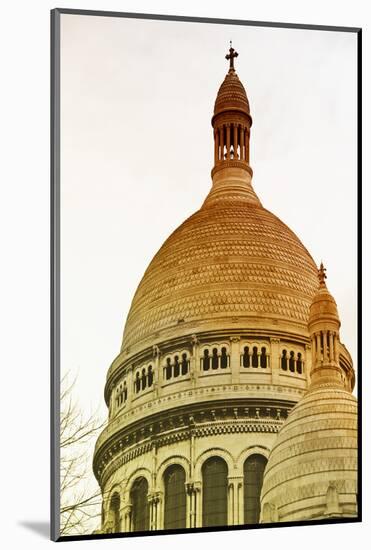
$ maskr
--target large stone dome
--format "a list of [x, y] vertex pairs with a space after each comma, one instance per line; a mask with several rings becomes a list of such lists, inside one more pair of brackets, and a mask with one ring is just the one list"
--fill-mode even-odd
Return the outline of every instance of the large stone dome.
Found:
[[264, 208], [256, 198], [251, 186], [247, 186], [219, 200], [213, 199], [213, 190], [201, 209], [186, 220], [165, 242], [151, 262], [140, 283], [133, 300], [124, 331], [122, 350], [135, 347], [137, 344], [161, 340], [176, 329], [177, 335], [215, 328], [220, 323], [238, 327], [250, 326], [267, 318], [269, 322], [293, 324], [296, 332], [301, 325], [306, 334], [309, 308], [317, 287], [317, 271], [313, 259], [295, 234], [273, 214]]
[[280, 431], [271, 452], [265, 471], [261, 500], [263, 515], [262, 522], [281, 521], [299, 521], [305, 519], [322, 519], [326, 517], [352, 516], [356, 514], [357, 506], [357, 403], [355, 397], [341, 387], [329, 387], [324, 385], [309, 391], [292, 410]]

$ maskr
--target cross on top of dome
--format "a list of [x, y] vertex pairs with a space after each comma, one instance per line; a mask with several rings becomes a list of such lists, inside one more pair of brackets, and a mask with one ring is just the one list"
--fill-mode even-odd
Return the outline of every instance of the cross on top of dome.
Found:
[[229, 70], [235, 70], [234, 67], [234, 58], [235, 58], [239, 55], [238, 52], [236, 52], [232, 46], [232, 41], [230, 41], [230, 45], [229, 54], [226, 55], [225, 58], [230, 61], [230, 65]]

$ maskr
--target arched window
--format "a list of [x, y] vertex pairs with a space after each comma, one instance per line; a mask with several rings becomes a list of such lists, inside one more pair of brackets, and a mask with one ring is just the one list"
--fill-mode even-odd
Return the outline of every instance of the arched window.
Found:
[[260, 365], [262, 368], [266, 368], [267, 366], [267, 360], [266, 349], [267, 348], [263, 347], [261, 349]]
[[176, 355], [174, 359], [174, 377], [178, 377], [180, 373], [179, 357]]
[[130, 496], [132, 507], [132, 531], [144, 531], [149, 530], [149, 508], [147, 496], [148, 494], [148, 481], [143, 477], [139, 477], [141, 478], [136, 479], [134, 483], [130, 492]]
[[120, 531], [120, 497], [119, 495], [116, 491], [111, 497], [109, 511], [110, 520], [112, 521], [112, 532], [115, 533], [119, 533]]
[[299, 351], [297, 358], [297, 372], [300, 374], [302, 374], [302, 355]]
[[295, 362], [294, 353], [292, 350], [290, 353], [289, 364], [289, 368], [290, 372], [295, 372]]
[[164, 529], [178, 529], [186, 527], [186, 503], [185, 480], [185, 470], [179, 465], [172, 465], [165, 470], [164, 477]]
[[148, 387], [151, 387], [153, 383], [153, 370], [152, 365], [149, 365], [148, 369], [148, 373], [147, 378], [148, 376]]
[[282, 353], [281, 362], [281, 366], [282, 370], [287, 370], [287, 361], [288, 363], [287, 354], [287, 350], [283, 350]]
[[137, 393], [140, 391], [141, 383], [140, 378], [140, 374], [138, 370], [136, 374], [135, 385], [135, 389]]
[[243, 360], [243, 367], [246, 368], [250, 367], [250, 362], [249, 347], [247, 346], [244, 347]]
[[144, 368], [142, 370], [142, 389], [143, 391], [146, 387], [147, 381], [146, 376], [146, 372]]
[[228, 362], [227, 349], [224, 347], [222, 347], [221, 352], [221, 368], [225, 369], [226, 368], [228, 367]]
[[168, 381], [171, 377], [172, 368], [171, 363], [171, 359], [169, 358], [166, 359], [166, 363], [165, 372], [166, 378]]
[[203, 370], [205, 371], [209, 370], [210, 366], [210, 361], [209, 350], [207, 349], [204, 350], [203, 365]]
[[188, 372], [188, 364], [187, 355], [188, 354], [184, 353], [182, 355], [181, 369], [181, 373], [182, 375], [186, 375]]
[[223, 459], [219, 457], [211, 457], [203, 463], [202, 472], [202, 507], [203, 527], [214, 526], [226, 526], [228, 522], [227, 509], [227, 480], [228, 470], [227, 465]]
[[218, 369], [219, 363], [218, 351], [217, 348], [213, 348], [212, 363], [212, 368], [213, 370]]
[[256, 346], [253, 347], [252, 362], [252, 367], [258, 367], [258, 350]]
[[260, 509], [260, 496], [263, 480], [264, 471], [267, 461], [267, 460], [263, 455], [255, 454], [247, 458], [244, 464], [244, 522], [247, 524], [254, 524], [259, 523]]

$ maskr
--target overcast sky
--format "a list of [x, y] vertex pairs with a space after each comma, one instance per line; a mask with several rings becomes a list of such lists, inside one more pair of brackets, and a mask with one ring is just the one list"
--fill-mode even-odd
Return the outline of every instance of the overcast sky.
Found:
[[150, 260], [170, 233], [201, 205], [210, 188], [214, 146], [212, 136], [211, 119], [216, 93], [229, 67], [225, 57], [231, 39], [239, 55], [235, 64], [237, 72], [247, 91], [253, 120], [250, 147], [251, 164], [254, 171], [253, 185], [264, 206], [278, 216], [297, 234], [318, 264], [322, 259], [327, 267], [328, 285], [337, 302], [342, 323], [341, 337], [356, 362], [356, 147], [356, 35], [349, 33], [205, 24], [72, 15], [62, 15], [61, 114], [61, 369], [78, 373], [77, 389], [82, 407], [88, 411], [97, 407], [106, 415], [103, 392], [107, 368], [119, 352], [125, 320], [135, 290]]

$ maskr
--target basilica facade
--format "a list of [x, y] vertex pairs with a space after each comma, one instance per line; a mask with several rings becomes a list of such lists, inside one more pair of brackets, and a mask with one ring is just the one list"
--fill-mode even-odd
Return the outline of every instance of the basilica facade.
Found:
[[101, 533], [180, 529], [357, 516], [357, 407], [352, 392], [355, 381], [352, 359], [339, 337], [340, 322], [335, 301], [327, 289], [323, 265], [319, 270], [304, 245], [284, 223], [262, 205], [253, 188], [249, 149], [252, 120], [247, 95], [233, 65], [238, 54], [231, 47], [227, 56], [229, 70], [217, 93], [212, 120], [214, 143], [214, 165], [212, 169], [212, 187], [201, 208], [172, 233], [151, 261], [134, 295], [125, 326], [121, 350], [108, 370], [104, 393], [108, 411], [108, 423], [96, 442], [93, 469], [102, 491]]

